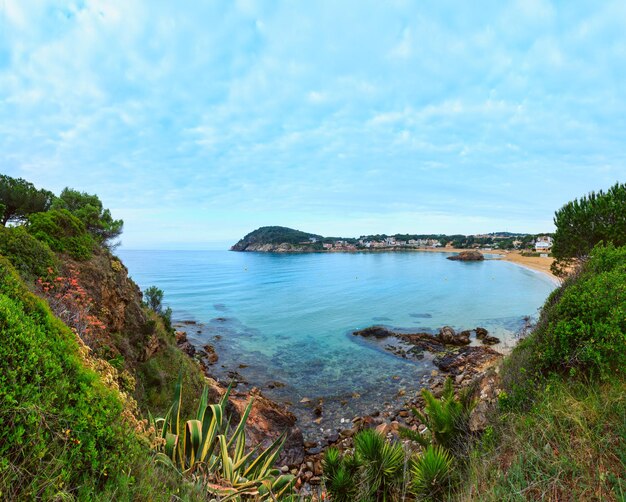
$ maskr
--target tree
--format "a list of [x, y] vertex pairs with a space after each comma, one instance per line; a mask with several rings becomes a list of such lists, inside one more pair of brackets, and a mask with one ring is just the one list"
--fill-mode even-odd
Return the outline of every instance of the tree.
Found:
[[553, 271], [561, 276], [568, 267], [575, 263], [585, 261], [594, 246], [600, 242], [611, 243], [617, 246], [626, 245], [626, 184], [617, 183], [605, 192], [601, 190], [596, 193], [592, 192], [587, 195], [566, 204], [555, 213], [554, 222], [556, 228], [552, 250], [552, 254], [556, 259], [553, 265]]
[[15, 178], [5, 175], [0, 175], [0, 201], [1, 217], [0, 222], [4, 227], [9, 221], [20, 222], [25, 221], [28, 215], [34, 213], [47, 211], [50, 207], [54, 199], [54, 194], [46, 190], [38, 189], [31, 183], [21, 178]]
[[162, 314], [162, 301], [164, 296], [164, 292], [159, 288], [155, 286], [149, 286], [144, 292], [145, 302], [152, 310], [158, 314]]
[[104, 209], [102, 203], [96, 194], [92, 195], [69, 188], [65, 188], [54, 202], [52, 206], [53, 209], [65, 209], [69, 211], [81, 220], [84, 224], [87, 230], [93, 235], [97, 242], [107, 247], [115, 246], [111, 242], [120, 236], [123, 228], [123, 220], [114, 220], [111, 215], [109, 209]]

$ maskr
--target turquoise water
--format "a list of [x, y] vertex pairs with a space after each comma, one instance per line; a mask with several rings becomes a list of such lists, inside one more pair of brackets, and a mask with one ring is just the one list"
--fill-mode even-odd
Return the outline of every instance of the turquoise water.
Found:
[[[504, 261], [492, 260], [469, 263], [446, 260], [446, 253], [267, 254], [220, 251], [123, 251], [118, 252], [141, 289], [154, 284], [164, 290], [166, 304], [173, 308], [175, 320], [195, 320], [202, 325], [187, 327], [188, 337], [199, 346], [209, 342], [216, 346], [220, 359], [213, 369], [218, 377], [228, 380], [227, 371], [236, 371], [249, 383], [275, 399], [290, 402], [305, 431], [338, 428], [342, 420], [392, 404], [399, 389], [413, 393], [433, 368], [427, 360], [417, 363], [400, 360], [351, 335], [353, 330], [379, 324], [419, 331], [434, 330], [444, 325], [466, 330], [480, 325], [504, 340], [500, 348], [511, 347], [526, 315], [534, 316], [555, 284], [546, 276]], [[325, 400], [321, 424], [314, 423], [311, 405], [299, 403], [302, 398]], [[269, 381], [279, 381], [286, 386], [272, 389], [266, 388]]]

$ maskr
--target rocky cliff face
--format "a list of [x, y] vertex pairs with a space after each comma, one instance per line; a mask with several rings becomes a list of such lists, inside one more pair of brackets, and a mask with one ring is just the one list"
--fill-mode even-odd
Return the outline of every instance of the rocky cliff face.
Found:
[[230, 248], [234, 251], [259, 252], [292, 253], [303, 252], [313, 252], [318, 251], [314, 247], [306, 245], [295, 245], [287, 243], [274, 244], [260, 243], [248, 243], [241, 241]]

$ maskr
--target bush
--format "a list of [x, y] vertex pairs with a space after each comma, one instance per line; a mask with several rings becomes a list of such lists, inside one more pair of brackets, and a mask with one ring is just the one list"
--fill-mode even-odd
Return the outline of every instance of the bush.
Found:
[[67, 210], [54, 210], [43, 213], [37, 213], [30, 215], [27, 227], [28, 232], [40, 241], [45, 243], [54, 251], [68, 254], [72, 257], [78, 260], [88, 260], [92, 255], [95, 243], [92, 237], [86, 230], [84, 224]]
[[567, 286], [558, 296], [558, 300], [546, 310], [546, 317], [535, 337], [536, 346], [535, 350], [540, 368], [543, 372], [568, 372], [573, 375], [578, 373], [605, 378], [616, 376], [623, 377], [626, 373], [626, 292], [624, 285], [626, 274], [626, 248], [616, 248], [610, 245], [606, 247], [598, 246], [592, 251], [590, 259], [578, 278]]
[[16, 227], [10, 228], [0, 227], [0, 253], [9, 259], [9, 260], [22, 276], [31, 280], [40, 277], [46, 277], [52, 273], [56, 272], [58, 265], [56, 257], [47, 244], [36, 239], [27, 232], [24, 227]]
[[49, 499], [71, 495], [88, 497], [111, 484], [121, 483], [138, 448], [138, 439], [120, 419], [122, 404], [115, 392], [104, 387], [97, 374], [84, 366], [74, 334], [51, 313], [46, 304], [28, 291], [6, 259], [0, 258], [0, 376], [0, 494], [7, 499]]

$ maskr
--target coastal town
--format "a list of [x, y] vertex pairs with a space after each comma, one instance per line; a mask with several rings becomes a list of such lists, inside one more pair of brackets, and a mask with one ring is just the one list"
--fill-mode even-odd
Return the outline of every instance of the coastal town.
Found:
[[[548, 255], [552, 247], [552, 236], [548, 235], [526, 236], [516, 236], [493, 234], [468, 236], [465, 240], [456, 240], [429, 238], [421, 238], [401, 239], [393, 236], [376, 239], [369, 238], [349, 239], [322, 239], [321, 244], [322, 248], [327, 251], [341, 251], [346, 252], [363, 250], [416, 249], [475, 249], [484, 251], [503, 250], [514, 250], [534, 252]], [[305, 241], [300, 242], [301, 245], [311, 245], [320, 244], [318, 238], [312, 237]]]

